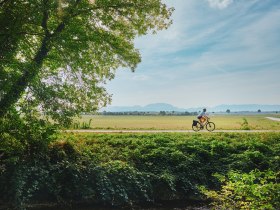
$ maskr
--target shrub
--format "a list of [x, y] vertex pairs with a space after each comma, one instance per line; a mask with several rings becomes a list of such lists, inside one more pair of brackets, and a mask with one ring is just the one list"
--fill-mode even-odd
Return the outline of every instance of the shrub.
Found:
[[[216, 173], [225, 175], [231, 170], [238, 170], [242, 173], [248, 173], [256, 168], [260, 171], [279, 171], [280, 134], [274, 133], [241, 134], [237, 133], [201, 134], [105, 134], [59, 134], [54, 142], [54, 138], [44, 134], [52, 130], [47, 126], [35, 120], [32, 135], [25, 135], [17, 136], [16, 132], [7, 132], [1, 133], [0, 150], [0, 193], [0, 201], [7, 203], [14, 204], [19, 208], [23, 208], [27, 204], [37, 202], [46, 202], [50, 201], [65, 204], [70, 204], [74, 202], [88, 202], [111, 205], [132, 205], [136, 203], [164, 200], [173, 200], [194, 198], [201, 199], [198, 187], [202, 185], [211, 190], [218, 190], [221, 184], [218, 179], [212, 175]], [[29, 132], [27, 123], [21, 122], [20, 127]]]
[[269, 170], [270, 171], [261, 172], [258, 170], [254, 170], [249, 173], [243, 173], [231, 171], [225, 176], [216, 175], [222, 183], [221, 189], [217, 191], [206, 190], [206, 188], [202, 186], [201, 190], [207, 197], [213, 200], [213, 205], [215, 209], [271, 209], [271, 210], [280, 208], [280, 174]]
[[91, 127], [92, 119], [91, 119], [87, 122], [83, 122], [81, 123], [77, 121], [78, 122], [74, 122], [69, 126], [67, 126], [71, 128], [72, 127], [74, 129], [90, 129]]
[[241, 124], [241, 128], [239, 129], [244, 130], [250, 130], [249, 124], [246, 118], [243, 118], [243, 123]]
[[96, 187], [97, 197], [102, 201], [106, 203], [110, 203], [111, 205], [130, 204], [141, 201], [151, 201], [151, 187], [149, 175], [145, 173], [141, 173], [133, 167], [124, 162], [120, 161], [110, 161], [110, 162], [103, 164], [99, 166], [94, 169], [96, 178]]
[[6, 116], [0, 119], [0, 196], [0, 202], [11, 204], [20, 209], [32, 198], [36, 191], [45, 183], [48, 172], [45, 167], [47, 158], [48, 160], [48, 146], [51, 141], [55, 139], [54, 135], [55, 131], [54, 127], [43, 120], [29, 117], [29, 120], [24, 120], [15, 110], [11, 110]]

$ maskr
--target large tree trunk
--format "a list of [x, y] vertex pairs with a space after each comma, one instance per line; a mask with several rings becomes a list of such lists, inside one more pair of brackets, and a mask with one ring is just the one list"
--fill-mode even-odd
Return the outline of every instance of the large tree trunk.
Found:
[[[0, 117], [3, 117], [7, 112], [20, 98], [28, 86], [34, 79], [37, 75], [41, 68], [43, 63], [43, 61], [47, 55], [49, 50], [48, 45], [48, 43], [51, 37], [47, 27], [47, 23], [49, 16], [47, 6], [48, 0], [44, 0], [43, 3], [45, 7], [44, 8], [42, 20], [41, 25], [45, 33], [44, 37], [42, 40], [41, 45], [34, 57], [27, 66], [26, 64], [23, 70], [22, 69], [23, 74], [15, 81], [14, 81], [9, 90], [3, 93], [2, 94], [0, 100]], [[17, 19], [17, 15], [15, 15], [14, 19]]]
[[[26, 89], [38, 74], [42, 66], [43, 62], [47, 55], [50, 47], [48, 45], [50, 39], [55, 37], [63, 31], [66, 25], [71, 18], [77, 5], [82, 1], [80, 0], [76, 0], [74, 5], [69, 11], [69, 13], [64, 20], [62, 20], [51, 35], [49, 31], [47, 24], [49, 16], [47, 8], [48, 2], [50, 0], [43, 0], [43, 4], [45, 5], [41, 25], [45, 33], [45, 35], [43, 39], [40, 47], [34, 58], [28, 66], [23, 71], [23, 75], [13, 83], [12, 87], [7, 92], [2, 95], [0, 94], [0, 117], [3, 117], [7, 112], [20, 98]], [[2, 0], [3, 5], [6, 0]]]
[[46, 36], [42, 41], [41, 47], [40, 48], [36, 54], [33, 60], [23, 72], [24, 72], [22, 76], [16, 81], [15, 81], [10, 90], [6, 93], [4, 93], [4, 95], [0, 100], [0, 117], [3, 117], [11, 107], [11, 106], [17, 102], [28, 86], [33, 80], [35, 78], [39, 71], [42, 66], [44, 58], [47, 56], [49, 50], [47, 46], [47, 44], [50, 38], [49, 36]]

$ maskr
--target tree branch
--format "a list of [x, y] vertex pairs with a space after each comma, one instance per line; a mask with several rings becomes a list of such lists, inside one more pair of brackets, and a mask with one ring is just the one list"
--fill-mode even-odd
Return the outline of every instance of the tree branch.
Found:
[[[138, 7], [136, 8], [140, 9], [144, 7], [142, 5], [138, 5], [131, 3], [122, 3], [124, 4], [119, 4], [104, 6], [94, 6], [90, 8], [82, 10], [81, 11], [80, 9], [81, 13], [78, 13], [74, 15], [76, 16], [84, 12], [88, 12], [99, 9], [112, 9], [110, 8], [115, 9], [125, 8], [129, 8]], [[148, 5], [144, 6], [147, 7], [151, 7]]]
[[[24, 32], [16, 32], [18, 33], [13, 32], [13, 35], [29, 35], [42, 36], [46, 34], [42, 33], [30, 32], [26, 32], [22, 31]], [[9, 36], [12, 34], [8, 33], [0, 33], [0, 36]]]
[[3, 0], [0, 2], [0, 6], [2, 6], [10, 0]]
[[76, 0], [75, 4], [73, 6], [62, 22], [59, 24], [55, 30], [51, 35], [53, 37], [62, 32], [65, 27], [72, 17], [75, 17], [73, 16], [74, 12], [75, 8], [76, 8], [81, 1], [82, 0]]
[[41, 25], [44, 31], [44, 37], [42, 41], [41, 45], [34, 58], [28, 66], [24, 69], [21, 77], [14, 83], [12, 87], [9, 91], [5, 93], [3, 98], [0, 98], [0, 117], [4, 116], [12, 105], [18, 101], [22, 94], [38, 73], [43, 63], [43, 61], [46, 57], [48, 53], [50, 48], [48, 44], [51, 38], [57, 35], [62, 32], [66, 25], [70, 20], [73, 14], [76, 7], [82, 0], [77, 0], [67, 16], [64, 21], [61, 22], [57, 27], [55, 31], [51, 34], [48, 29], [47, 23], [49, 18], [47, 7], [48, 0], [44, 0], [43, 4], [44, 4], [43, 18], [42, 19]]
[[49, 18], [48, 10], [45, 8], [49, 8], [47, 6], [48, 0], [44, 0], [43, 5], [45, 9], [44, 9], [43, 13], [43, 17], [41, 25], [45, 33], [45, 36], [49, 36], [49, 34], [50, 34], [48, 29], [47, 22]]
[[[45, 32], [45, 35], [43, 39], [40, 47], [34, 58], [30, 63], [29, 65], [25, 66], [21, 77], [17, 79], [8, 92], [5, 93], [3, 98], [1, 98], [0, 103], [1, 110], [0, 111], [0, 117], [4, 116], [12, 105], [16, 103], [19, 99], [26, 88], [38, 73], [42, 65], [44, 58], [47, 56], [49, 49], [47, 46], [50, 39], [49, 30], [48, 32], [47, 26], [47, 22], [49, 17], [48, 14], [46, 7], [44, 7], [43, 16], [41, 24]], [[44, 0], [44, 6], [46, 6], [48, 0]]]

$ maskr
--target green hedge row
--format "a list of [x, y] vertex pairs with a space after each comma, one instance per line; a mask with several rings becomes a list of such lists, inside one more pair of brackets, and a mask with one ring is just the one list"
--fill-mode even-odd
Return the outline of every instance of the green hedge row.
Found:
[[221, 184], [214, 174], [224, 175], [233, 170], [246, 173], [256, 169], [260, 171], [280, 171], [280, 133], [252, 133], [248, 134], [234, 133], [194, 134], [169, 134], [165, 133], [155, 134], [62, 134], [56, 137], [56, 140], [47, 139], [42, 135], [51, 131], [43, 130], [40, 135], [26, 136], [20, 140], [14, 138], [11, 133], [1, 133], [0, 138], [0, 202], [12, 205], [19, 209], [23, 209], [27, 203], [54, 202], [60, 203], [83, 202], [89, 202], [110, 205], [131, 205], [146, 202], [155, 202], [163, 200], [190, 199], [200, 199], [201, 195], [199, 187], [204, 186], [209, 189], [216, 190], [220, 188]]

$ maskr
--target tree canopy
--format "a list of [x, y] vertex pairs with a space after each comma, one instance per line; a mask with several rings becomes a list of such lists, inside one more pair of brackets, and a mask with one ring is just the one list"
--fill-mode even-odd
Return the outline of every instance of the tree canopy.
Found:
[[28, 106], [37, 107], [42, 113], [50, 116], [55, 120], [62, 120], [81, 112], [91, 112], [107, 104], [110, 100], [110, 96], [104, 88], [104, 83], [113, 78], [116, 70], [121, 67], [134, 70], [141, 59], [139, 51], [135, 49], [133, 41], [136, 37], [167, 28], [173, 22], [169, 19], [174, 8], [169, 8], [159, 0], [35, 0], [0, 0], [0, 116], [4, 116], [8, 109], [15, 105], [23, 107]]

